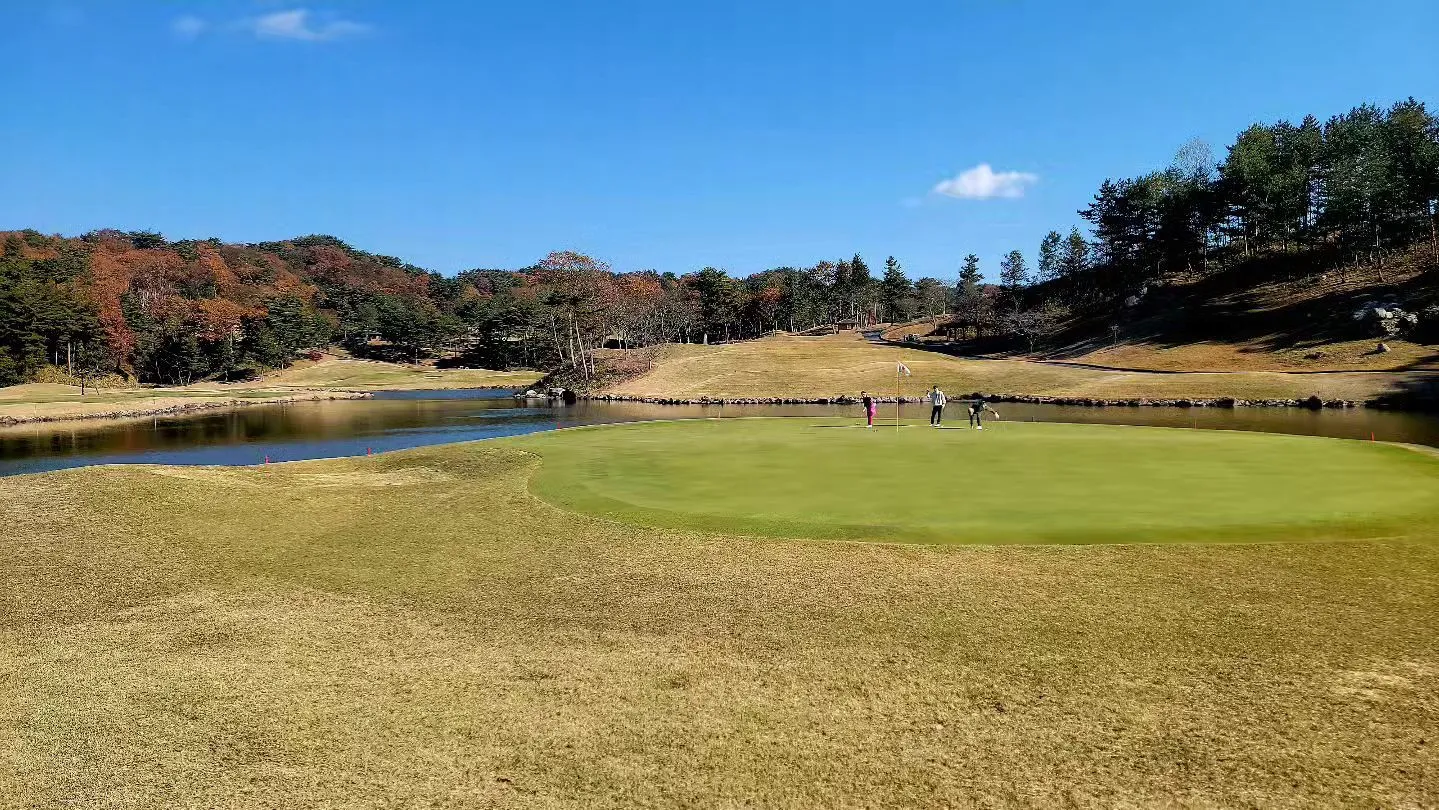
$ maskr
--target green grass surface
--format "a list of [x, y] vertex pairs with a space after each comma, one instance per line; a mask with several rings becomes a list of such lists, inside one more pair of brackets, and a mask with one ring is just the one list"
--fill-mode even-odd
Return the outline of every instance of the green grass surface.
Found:
[[1254, 433], [1035, 423], [993, 423], [983, 432], [958, 427], [936, 430], [924, 425], [865, 429], [854, 419], [730, 419], [598, 427], [506, 440], [546, 459], [532, 485], [536, 494], [560, 506], [609, 519], [651, 526], [786, 537], [968, 543], [1237, 541], [1368, 538], [1428, 535], [1439, 525], [1439, 459], [1400, 447], [1362, 442]]

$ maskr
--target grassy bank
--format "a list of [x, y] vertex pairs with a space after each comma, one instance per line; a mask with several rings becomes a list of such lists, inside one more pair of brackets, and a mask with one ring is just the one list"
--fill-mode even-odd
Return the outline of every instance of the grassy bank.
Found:
[[662, 397], [827, 397], [842, 393], [855, 394], [862, 390], [889, 395], [894, 394], [896, 362], [904, 362], [915, 376], [903, 380], [906, 394], [914, 396], [936, 383], [952, 394], [974, 392], [1072, 397], [1173, 399], [1180, 398], [1300, 399], [1318, 394], [1322, 399], [1367, 400], [1439, 375], [1432, 371], [1295, 374], [1267, 371], [1179, 374], [1104, 370], [1012, 360], [963, 359], [921, 350], [869, 343], [859, 335], [846, 333], [827, 337], [772, 337], [754, 341], [713, 346], [661, 346], [648, 373], [609, 388], [606, 393]]
[[1439, 352], [1433, 347], [1397, 339], [1384, 341], [1391, 351], [1384, 353], [1375, 352], [1378, 338], [1325, 343], [1320, 347], [1307, 346], [1276, 348], [1265, 345], [1262, 341], [1234, 343], [1224, 342], [1166, 345], [1150, 343], [1127, 343], [1076, 353], [1061, 353], [1050, 359], [1071, 362], [1136, 369], [1185, 372], [1211, 370], [1242, 371], [1382, 371], [1403, 372], [1419, 370], [1439, 371]]
[[443, 369], [346, 358], [327, 358], [317, 362], [302, 361], [293, 366], [247, 383], [227, 384], [201, 383], [189, 386], [161, 387], [122, 387], [87, 390], [83, 396], [78, 386], [43, 383], [0, 387], [0, 425], [79, 419], [122, 418], [284, 402], [353, 398], [370, 391], [391, 390], [526, 387], [541, 378], [535, 372], [505, 372], [480, 369]]
[[441, 369], [426, 365], [413, 365], [349, 358], [327, 358], [317, 362], [302, 361], [289, 368], [268, 375], [252, 385], [267, 387], [327, 388], [367, 391], [388, 390], [483, 388], [511, 387], [520, 388], [533, 384], [541, 378], [541, 373], [526, 371], [505, 372], [482, 369]]
[[[530, 494], [526, 482], [542, 462], [517, 446], [498, 442], [256, 468], [107, 467], [0, 480], [0, 651], [0, 803], [6, 806], [247, 807], [278, 802], [299, 806], [570, 807], [1256, 806], [1433, 805], [1439, 678], [1439, 546], [1430, 540], [1290, 544], [946, 547], [763, 541], [617, 523], [556, 508]], [[934, 475], [934, 468], [872, 469], [855, 458], [854, 475]], [[967, 477], [949, 471], [958, 510]]]
[[302, 389], [249, 388], [205, 386], [162, 388], [121, 388], [89, 389], [83, 394], [78, 386], [51, 384], [27, 384], [0, 388], [0, 425], [87, 419], [112, 419], [287, 402], [352, 398], [362, 395], [341, 391]]

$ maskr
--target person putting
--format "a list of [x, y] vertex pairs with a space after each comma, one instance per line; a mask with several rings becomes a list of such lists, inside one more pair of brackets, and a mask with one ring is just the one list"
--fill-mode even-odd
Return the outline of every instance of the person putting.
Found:
[[970, 426], [978, 431], [983, 429], [982, 421], [984, 413], [987, 412], [998, 418], [998, 413], [991, 408], [985, 400], [981, 397], [972, 402], [969, 409], [969, 418]]
[[872, 429], [874, 426], [874, 420], [876, 415], [877, 407], [875, 399], [865, 391], [861, 391], [861, 400], [865, 413], [867, 421], [867, 427]]
[[932, 406], [931, 411], [930, 422], [931, 426], [938, 427], [942, 425], [943, 410], [947, 402], [946, 396], [939, 386], [935, 385], [930, 392], [929, 397]]

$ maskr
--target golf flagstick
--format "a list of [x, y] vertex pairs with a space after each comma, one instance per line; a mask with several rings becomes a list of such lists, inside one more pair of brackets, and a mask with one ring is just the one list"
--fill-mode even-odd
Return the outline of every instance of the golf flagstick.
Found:
[[903, 362], [898, 362], [896, 372], [896, 419], [895, 423], [896, 431], [898, 431], [900, 425], [901, 393], [901, 373], [907, 376], [911, 374], [910, 370]]

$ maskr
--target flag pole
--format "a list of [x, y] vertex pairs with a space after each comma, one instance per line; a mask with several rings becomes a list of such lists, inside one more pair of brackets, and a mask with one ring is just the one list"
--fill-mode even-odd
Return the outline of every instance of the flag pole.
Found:
[[897, 363], [896, 372], [896, 419], [895, 423], [896, 431], [898, 431], [900, 422], [900, 394], [901, 390], [900, 371], [899, 365]]

